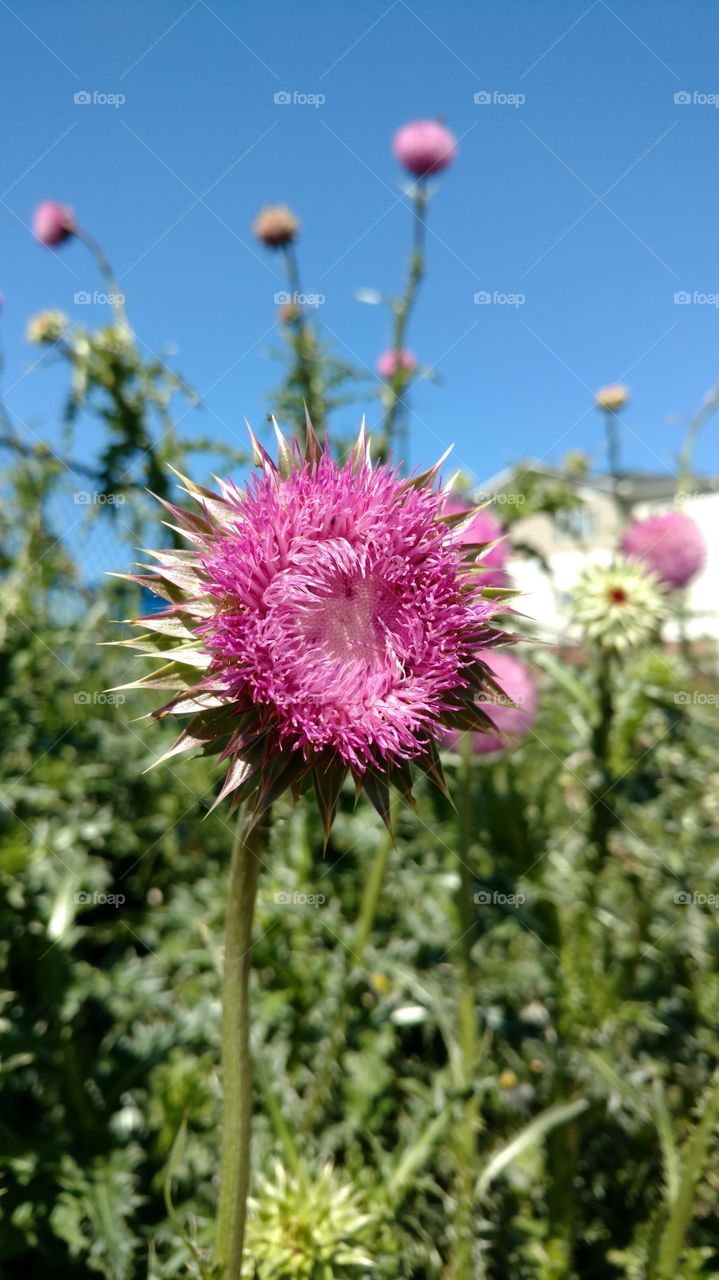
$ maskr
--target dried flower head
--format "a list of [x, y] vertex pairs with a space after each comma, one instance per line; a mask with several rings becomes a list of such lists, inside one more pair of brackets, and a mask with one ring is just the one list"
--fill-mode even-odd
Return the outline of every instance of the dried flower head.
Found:
[[666, 613], [666, 603], [655, 575], [633, 562], [618, 558], [608, 566], [593, 565], [584, 571], [574, 591], [573, 618], [589, 641], [608, 651], [621, 652], [651, 641]]
[[326, 1276], [339, 1280], [376, 1270], [376, 1262], [367, 1250], [379, 1224], [375, 1215], [368, 1211], [360, 1192], [328, 1163], [317, 1176], [302, 1166], [296, 1175], [288, 1175], [278, 1162], [272, 1178], [258, 1179], [258, 1194], [249, 1201], [246, 1256], [247, 1278], [260, 1275], [268, 1280], [285, 1280], [289, 1277], [308, 1280]]
[[670, 590], [675, 590], [686, 586], [703, 568], [706, 555], [706, 546], [701, 532], [693, 519], [682, 512], [670, 511], [637, 522], [627, 529], [622, 540], [622, 549], [629, 559], [639, 560], [650, 570], [656, 574], [663, 586]]
[[599, 389], [595, 395], [595, 405], [605, 412], [618, 412], [628, 403], [630, 395], [629, 390], [624, 384], [610, 384]]
[[299, 229], [299, 221], [287, 205], [271, 205], [263, 208], [257, 215], [253, 224], [253, 232], [260, 241], [270, 248], [280, 248], [292, 242], [297, 236]]
[[44, 310], [31, 317], [26, 326], [26, 337], [29, 342], [35, 345], [52, 344], [60, 340], [68, 329], [70, 325], [70, 320], [66, 314], [58, 310]]
[[200, 505], [201, 515], [164, 503], [193, 549], [152, 552], [159, 563], [134, 579], [168, 601], [165, 610], [139, 621], [149, 634], [126, 643], [169, 660], [159, 671], [129, 685], [172, 690], [176, 695], [156, 716], [195, 714], [168, 754], [195, 748], [220, 756], [230, 766], [218, 800], [232, 792], [234, 805], [252, 795], [257, 816], [288, 786], [296, 794], [313, 781], [328, 832], [343, 780], [348, 769], [386, 821], [390, 783], [411, 798], [411, 761], [443, 786], [436, 743], [442, 727], [480, 729], [489, 722], [477, 701], [487, 681], [478, 653], [504, 638], [490, 624], [497, 605], [482, 594], [476, 547], [463, 542], [463, 526], [473, 517], [445, 515], [446, 494], [435, 486], [440, 464], [405, 481], [389, 464], [372, 465], [364, 430], [343, 465], [320, 447], [309, 423], [306, 450], [286, 443], [278, 428], [279, 464], [252, 437], [259, 473], [242, 490], [228, 480], [217, 494], [182, 478], [187, 492]]
[[278, 309], [278, 319], [281, 324], [290, 325], [296, 324], [301, 318], [302, 314], [302, 310], [299, 304], [293, 301], [289, 301], [280, 305]]

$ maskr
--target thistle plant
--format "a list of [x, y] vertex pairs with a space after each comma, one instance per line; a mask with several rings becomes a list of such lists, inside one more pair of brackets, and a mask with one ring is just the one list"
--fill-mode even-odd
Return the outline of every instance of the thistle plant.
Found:
[[250, 1083], [248, 991], [252, 921], [268, 813], [274, 800], [288, 789], [296, 796], [313, 785], [327, 839], [345, 778], [350, 775], [389, 827], [391, 787], [411, 801], [414, 768], [446, 790], [436, 743], [444, 729], [478, 731], [490, 723], [478, 700], [492, 682], [481, 656], [506, 638], [493, 624], [498, 602], [483, 593], [480, 547], [462, 540], [476, 513], [447, 514], [447, 491], [435, 484], [444, 458], [425, 473], [405, 479], [388, 463], [373, 466], [364, 427], [345, 461], [338, 463], [307, 421], [305, 447], [286, 441], [276, 425], [278, 462], [251, 436], [258, 473], [243, 489], [226, 480], [217, 494], [181, 477], [186, 494], [198, 504], [199, 514], [163, 501], [191, 549], [152, 552], [158, 563], [132, 578], [166, 600], [166, 608], [138, 622], [145, 634], [124, 642], [163, 662], [159, 669], [126, 686], [172, 691], [174, 697], [154, 715], [191, 717], [164, 759], [191, 750], [217, 756], [227, 769], [216, 803], [228, 797], [232, 810], [243, 806], [230, 871], [223, 1002], [224, 1135], [215, 1260], [220, 1275], [240, 1275], [250, 1168]]
[[573, 601], [573, 618], [590, 643], [606, 653], [621, 654], [650, 640], [655, 634], [666, 613], [666, 606], [657, 577], [643, 566], [617, 557], [609, 566], [592, 565], [584, 571], [575, 589]]
[[246, 1271], [247, 1277], [259, 1275], [269, 1280], [343, 1280], [376, 1272], [376, 1266], [369, 1250], [373, 1231], [377, 1231], [378, 1219], [366, 1207], [359, 1192], [328, 1163], [317, 1176], [303, 1166], [290, 1176], [278, 1162], [272, 1178], [259, 1178], [256, 1197], [249, 1202]]

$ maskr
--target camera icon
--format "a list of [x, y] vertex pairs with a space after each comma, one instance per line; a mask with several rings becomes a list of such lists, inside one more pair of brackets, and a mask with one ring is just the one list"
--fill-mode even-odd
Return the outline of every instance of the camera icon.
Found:
[[292, 95], [287, 91], [278, 91], [273, 96], [273, 100], [276, 105], [289, 105], [292, 101]]
[[691, 103], [692, 99], [692, 95], [687, 91], [677, 91], [673, 97], [674, 103], [678, 105], [686, 105]]
[[491, 905], [493, 899], [493, 895], [490, 891], [482, 890], [474, 894], [474, 903], [478, 905]]
[[474, 94], [474, 101], [475, 105], [489, 105], [492, 101], [492, 94], [488, 91], [479, 91]]
[[87, 505], [92, 503], [92, 496], [89, 492], [81, 491], [74, 494], [73, 499], [75, 505]]
[[92, 103], [92, 94], [88, 91], [79, 91], [73, 94], [73, 100], [76, 105], [86, 105]]
[[674, 694], [674, 703], [680, 705], [687, 705], [690, 701], [690, 694], [686, 691], [679, 691]]
[[93, 899], [93, 895], [86, 891], [80, 891], [74, 894], [74, 903], [81, 905], [86, 905], [92, 903]]
[[80, 705], [89, 705], [92, 701], [92, 695], [87, 691], [80, 691], [74, 694], [74, 703]]
[[693, 902], [693, 897], [691, 893], [687, 891], [679, 891], [674, 894], [673, 899], [674, 903], [678, 905], [689, 905]]
[[292, 302], [293, 300], [291, 293], [284, 291], [278, 291], [273, 295], [275, 305], [286, 305]]
[[78, 305], [89, 304], [92, 302], [92, 295], [87, 291], [79, 291], [74, 294], [74, 303]]
[[280, 891], [274, 895], [274, 902], [278, 905], [286, 905], [292, 902], [291, 894], [285, 891]]
[[686, 291], [679, 291], [674, 293], [674, 303], [676, 304], [683, 305], [690, 304], [692, 300], [692, 297], [690, 293]]
[[485, 305], [490, 304], [492, 300], [492, 295], [486, 291], [479, 291], [474, 293], [474, 304]]

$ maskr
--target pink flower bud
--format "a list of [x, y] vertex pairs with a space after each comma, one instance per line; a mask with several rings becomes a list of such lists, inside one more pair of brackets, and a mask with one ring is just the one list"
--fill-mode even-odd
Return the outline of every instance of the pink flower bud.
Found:
[[36, 208], [33, 217], [33, 231], [37, 240], [48, 247], [55, 247], [61, 244], [74, 233], [76, 228], [74, 211], [69, 207], [52, 200], [42, 201]]
[[380, 377], [390, 381], [399, 369], [408, 373], [413, 371], [416, 367], [417, 362], [414, 354], [408, 350], [397, 351], [389, 349], [381, 354], [377, 361], [376, 370]]
[[418, 177], [425, 177], [438, 172], [451, 164], [457, 151], [457, 142], [455, 136], [440, 122], [429, 120], [418, 120], [406, 124], [397, 131], [394, 137], [392, 147], [395, 158], [410, 172]]

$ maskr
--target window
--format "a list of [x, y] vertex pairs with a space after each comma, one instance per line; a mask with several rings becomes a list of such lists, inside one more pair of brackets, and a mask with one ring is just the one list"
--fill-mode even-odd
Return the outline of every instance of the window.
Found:
[[556, 528], [558, 538], [563, 541], [581, 541], [586, 540], [595, 532], [595, 516], [588, 506], [583, 504], [574, 508], [558, 510], [556, 517]]

